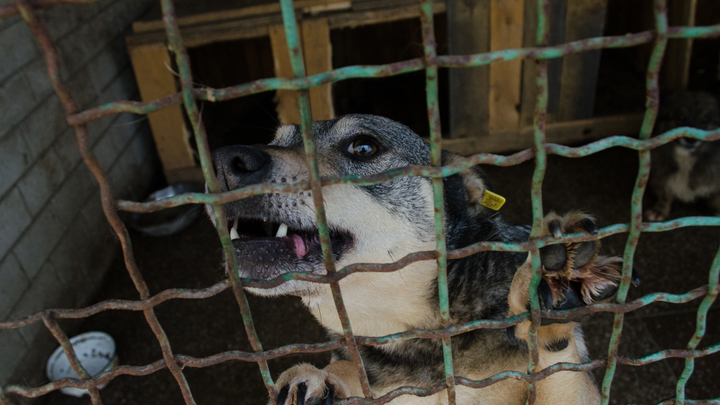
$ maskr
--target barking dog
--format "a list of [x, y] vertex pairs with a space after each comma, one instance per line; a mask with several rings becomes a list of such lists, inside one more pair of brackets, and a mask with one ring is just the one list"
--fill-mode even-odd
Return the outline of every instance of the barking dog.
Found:
[[[337, 185], [322, 188], [334, 256], [338, 269], [354, 263], [391, 263], [413, 252], [435, 250], [432, 188], [429, 178], [410, 176], [371, 186]], [[226, 204], [228, 224], [215, 224], [230, 227], [241, 277], [267, 279], [295, 270], [325, 275], [311, 192], [259, 195]], [[354, 333], [363, 336], [382, 336], [419, 328], [440, 328], [435, 261], [421, 261], [391, 273], [356, 273], [339, 282]], [[321, 175], [369, 175], [409, 165], [430, 165], [430, 146], [408, 128], [386, 118], [363, 115], [350, 115], [313, 124]], [[528, 311], [529, 285], [532, 272], [528, 253], [483, 252], [447, 263], [451, 324], [456, 325], [479, 319], [499, 320]], [[599, 256], [599, 241], [550, 245], [541, 251], [544, 278], [539, 291], [543, 308], [571, 308], [611, 297], [617, 289], [620, 259]], [[213, 162], [224, 191], [264, 182], [291, 183], [308, 179], [301, 133], [298, 126], [281, 126], [270, 146], [231, 146], [214, 151]], [[482, 170], [476, 167], [444, 179], [447, 247], [454, 250], [480, 241], [527, 242], [530, 228], [510, 224], [495, 212], [479, 204], [491, 184]], [[401, 386], [428, 387], [444, 381], [443, 350], [438, 340], [420, 339], [359, 348], [375, 398]], [[482, 329], [452, 337], [455, 375], [480, 380], [505, 370], [527, 371], [529, 355], [526, 343], [529, 321], [508, 330]], [[303, 363], [284, 372], [276, 382], [278, 404], [332, 403], [334, 399], [363, 395], [358, 377], [347, 350], [336, 350], [329, 366], [322, 369]], [[342, 338], [342, 326], [328, 285], [294, 280], [270, 289], [247, 289], [253, 293], [266, 296], [297, 295], [334, 338]], [[538, 332], [541, 368], [560, 362], [580, 362], [588, 359], [582, 332], [577, 322], [543, 325]], [[599, 393], [589, 374], [580, 372], [558, 372], [538, 383], [537, 404], [600, 403]], [[457, 388], [457, 404], [525, 404], [528, 384], [517, 380], [507, 380], [482, 389]], [[545, 235], [597, 231], [590, 216], [572, 213], [562, 217], [551, 213], [545, 219]], [[448, 400], [445, 392], [428, 397], [400, 396], [392, 404], [443, 404]], [[455, 161], [459, 156], [444, 152], [443, 165]]]

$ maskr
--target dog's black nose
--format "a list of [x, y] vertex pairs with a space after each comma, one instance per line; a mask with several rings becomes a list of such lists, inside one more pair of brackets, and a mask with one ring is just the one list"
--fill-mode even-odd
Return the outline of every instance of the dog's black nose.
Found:
[[226, 185], [228, 190], [230, 190], [264, 181], [269, 169], [270, 156], [265, 152], [254, 147], [248, 146], [229, 146], [215, 150], [212, 154], [212, 158], [218, 178], [222, 184]]

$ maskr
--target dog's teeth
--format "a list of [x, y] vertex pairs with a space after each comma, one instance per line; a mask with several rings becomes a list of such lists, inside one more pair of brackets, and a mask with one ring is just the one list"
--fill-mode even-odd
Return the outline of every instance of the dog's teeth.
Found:
[[240, 218], [235, 218], [232, 228], [231, 227], [230, 232], [231, 240], [238, 239], [240, 238], [239, 234], [237, 230], [239, 219]]
[[276, 237], [284, 237], [287, 235], [288, 227], [286, 224], [282, 223], [281, 223], [276, 234]]

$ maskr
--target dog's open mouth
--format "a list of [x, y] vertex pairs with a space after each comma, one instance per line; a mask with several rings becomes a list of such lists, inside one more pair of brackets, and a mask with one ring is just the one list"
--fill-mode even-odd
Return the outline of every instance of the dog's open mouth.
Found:
[[[241, 277], [264, 279], [271, 278], [292, 271], [310, 271], [318, 273], [324, 273], [320, 240], [317, 228], [299, 228], [290, 226], [285, 222], [268, 219], [259, 220], [234, 217], [228, 221], [228, 228], [238, 259], [238, 269]], [[330, 234], [333, 254], [336, 260], [351, 245], [352, 239], [351, 234], [331, 229]]]

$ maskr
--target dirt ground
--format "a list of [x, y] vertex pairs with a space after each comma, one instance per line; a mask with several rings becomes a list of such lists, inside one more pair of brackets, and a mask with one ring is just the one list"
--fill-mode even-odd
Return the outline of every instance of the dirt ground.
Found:
[[[629, 222], [629, 202], [637, 168], [637, 152], [614, 149], [579, 159], [550, 157], [544, 188], [545, 210], [566, 211], [581, 208], [595, 215], [600, 226]], [[219, 242], [209, 221], [204, 218], [176, 236], [155, 238], [133, 233], [132, 238], [139, 265], [153, 293], [169, 288], [199, 288], [209, 286], [223, 279]], [[663, 233], [643, 234], [635, 257], [636, 267], [642, 278], [642, 286], [631, 290], [630, 299], [654, 292], [682, 293], [707, 283], [709, 267], [718, 248], [720, 229], [694, 227]], [[250, 350], [237, 305], [231, 293], [226, 291], [212, 298], [203, 300], [176, 300], [162, 304], [155, 309], [175, 352], [200, 357], [228, 350]], [[683, 305], [653, 304], [626, 316], [620, 348], [621, 355], [637, 357], [672, 348], [684, 348], [693, 333], [698, 302]], [[265, 404], [267, 397], [256, 363], [230, 362], [204, 369], [185, 368], [184, 372], [198, 404]], [[258, 333], [265, 349], [298, 342], [313, 343], [327, 340], [322, 329], [295, 298], [268, 299], [249, 296], [249, 300]], [[64, 323], [72, 332], [103, 331], [114, 337], [122, 364], [145, 365], [161, 358], [160, 348], [140, 312], [106, 311], [79, 323]], [[654, 404], [674, 396], [675, 384], [684, 366], [684, 360], [672, 359], [641, 367], [619, 366], [612, 387], [612, 403]], [[105, 404], [181, 404], [182, 400], [178, 386], [167, 369], [145, 377], [120, 376], [100, 392]], [[531, 217], [529, 192], [533, 161], [511, 168], [486, 167], [497, 191], [509, 200], [501, 212], [512, 221], [528, 223]], [[696, 361], [695, 370], [687, 386], [687, 398], [700, 399], [720, 397], [720, 363], [716, 354]], [[612, 321], [611, 314], [599, 314], [587, 321], [584, 327], [591, 356], [598, 359], [606, 356]], [[137, 295], [119, 257], [95, 301], [113, 298], [136, 299]], [[268, 362], [274, 378], [296, 362], [306, 361], [323, 367], [330, 358], [326, 355], [294, 355]], [[720, 312], [715, 305], [709, 315], [707, 333], [699, 346], [704, 347], [720, 342]], [[58, 405], [90, 404], [88, 397], [77, 399], [54, 392], [39, 403]], [[679, 205], [674, 206], [672, 217], [712, 214], [703, 204]], [[619, 235], [603, 240], [606, 254], [622, 255], [627, 235]], [[596, 379], [602, 381], [603, 369], [595, 371]]]

